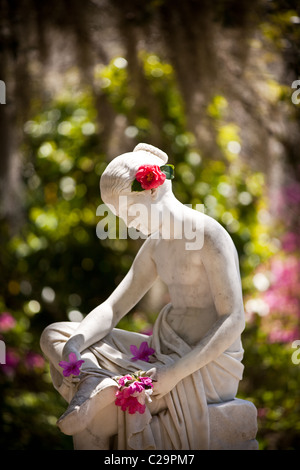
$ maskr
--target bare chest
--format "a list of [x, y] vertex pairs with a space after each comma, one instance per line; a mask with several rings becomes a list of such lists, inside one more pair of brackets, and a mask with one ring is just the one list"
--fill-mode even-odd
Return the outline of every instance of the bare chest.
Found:
[[201, 259], [201, 253], [196, 250], [185, 250], [185, 240], [176, 240], [168, 241], [160, 240], [157, 246], [154, 254], [154, 258], [159, 276], [168, 285], [176, 285], [199, 286], [199, 284], [207, 284], [207, 277], [205, 269]]

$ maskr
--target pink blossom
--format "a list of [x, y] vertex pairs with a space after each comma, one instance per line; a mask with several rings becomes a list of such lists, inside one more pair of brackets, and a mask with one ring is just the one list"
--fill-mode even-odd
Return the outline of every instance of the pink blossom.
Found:
[[298, 299], [290, 296], [283, 292], [280, 292], [280, 290], [269, 290], [264, 294], [263, 299], [269, 307], [271, 312], [283, 312], [286, 314], [291, 314], [293, 315], [298, 313], [299, 307], [299, 303]]
[[152, 379], [149, 377], [140, 377], [140, 379], [143, 385], [147, 386], [145, 387], [149, 387], [153, 388]]
[[294, 341], [294, 340], [299, 338], [299, 332], [297, 329], [291, 330], [277, 330], [270, 331], [269, 338], [270, 343], [280, 342], [284, 343], [288, 343]]
[[16, 325], [16, 321], [11, 314], [7, 312], [3, 312], [0, 316], [0, 331], [2, 332], [6, 332], [12, 329]]
[[20, 361], [20, 359], [17, 353], [13, 350], [8, 350], [6, 354], [6, 365], [13, 368], [16, 368]]
[[126, 398], [132, 395], [136, 396], [139, 393], [143, 392], [144, 388], [143, 384], [138, 382], [139, 381], [135, 381], [127, 387], [124, 387], [124, 397]]
[[43, 357], [41, 355], [34, 352], [30, 351], [27, 355], [25, 360], [26, 364], [29, 369], [43, 369], [44, 365], [45, 365], [45, 361]]
[[128, 409], [129, 414], [133, 414], [137, 412], [141, 414], [143, 414], [144, 413], [146, 409], [146, 405], [139, 402], [138, 398], [132, 397], [131, 398], [131, 399]]
[[272, 285], [270, 289], [264, 293], [263, 299], [268, 305], [271, 311], [281, 311], [285, 313], [289, 313], [293, 315], [298, 313], [299, 309], [300, 287], [300, 261], [294, 256], [290, 256], [284, 259], [274, 259], [271, 266], [272, 280]]
[[300, 238], [298, 234], [291, 232], [289, 232], [285, 234], [282, 239], [282, 247], [284, 251], [290, 252], [294, 251], [299, 248], [300, 248]]
[[121, 407], [122, 411], [128, 411], [130, 415], [131, 414], [138, 412], [141, 414], [145, 413], [146, 405], [142, 404], [138, 401], [137, 397], [132, 396], [126, 397], [124, 396], [124, 392], [126, 389], [123, 390], [119, 391], [116, 394], [116, 398], [115, 403], [116, 405]]
[[152, 336], [153, 332], [153, 328], [149, 327], [150, 328], [146, 328], [145, 330], [140, 331], [140, 333], [141, 333], [148, 336]]
[[12, 350], [14, 349], [10, 349], [6, 351], [5, 362], [5, 364], [1, 364], [0, 371], [3, 370], [4, 373], [8, 376], [13, 377], [20, 362], [20, 358], [16, 351]]
[[292, 183], [288, 185], [283, 188], [283, 192], [286, 202], [290, 204], [299, 204], [300, 202], [300, 184], [297, 182], [292, 182]]
[[131, 359], [131, 361], [141, 360], [147, 362], [149, 362], [149, 356], [154, 354], [155, 350], [154, 349], [149, 347], [147, 342], [145, 340], [144, 343], [143, 341], [138, 349], [137, 346], [133, 345], [130, 346], [130, 350], [133, 355]]
[[130, 375], [126, 375], [122, 377], [118, 380], [119, 385], [121, 386], [125, 386], [126, 384], [129, 380], [133, 380], [133, 377]]
[[59, 366], [63, 368], [63, 374], [66, 378], [67, 377], [71, 375], [79, 375], [80, 373], [80, 369], [81, 365], [86, 361], [82, 360], [77, 360], [76, 354], [74, 353], [70, 353], [69, 356], [69, 362], [65, 361], [63, 361], [59, 362]]
[[299, 263], [298, 259], [293, 256], [289, 256], [289, 257], [282, 260], [277, 259], [273, 261], [271, 269], [274, 277], [274, 283], [277, 287], [288, 286], [298, 281], [299, 277]]
[[266, 408], [258, 408], [257, 410], [257, 414], [258, 418], [262, 419], [266, 417], [267, 415], [268, 409]]
[[155, 165], [143, 165], [139, 167], [139, 168], [136, 174], [136, 179], [141, 185], [144, 190], [148, 190], [151, 189], [156, 188], [164, 183], [166, 176], [161, 170], [159, 166]]
[[130, 415], [136, 413], [134, 412], [144, 413], [146, 408], [145, 402], [147, 398], [151, 402], [150, 396], [152, 393], [152, 379], [149, 377], [140, 377], [136, 378], [129, 375], [120, 378], [118, 381], [120, 388], [116, 393], [116, 397], [115, 404], [121, 407], [122, 411], [128, 411]]

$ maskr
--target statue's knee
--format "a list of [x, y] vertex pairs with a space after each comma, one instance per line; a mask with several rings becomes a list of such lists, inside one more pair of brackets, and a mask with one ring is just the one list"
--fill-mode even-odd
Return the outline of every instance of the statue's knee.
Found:
[[57, 339], [57, 332], [59, 323], [55, 323], [48, 325], [43, 331], [40, 338], [40, 345], [41, 349], [46, 356], [48, 351], [49, 351], [49, 347], [53, 346], [53, 342]]

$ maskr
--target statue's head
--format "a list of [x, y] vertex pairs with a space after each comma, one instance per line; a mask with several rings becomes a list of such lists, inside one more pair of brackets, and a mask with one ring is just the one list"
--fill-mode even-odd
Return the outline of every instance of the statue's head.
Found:
[[[156, 228], [152, 218], [151, 222], [149, 218], [152, 210], [152, 217], [156, 210], [157, 212], [164, 197], [172, 192], [169, 170], [167, 163], [168, 159], [167, 154], [154, 146], [142, 143], [136, 146], [133, 151], [121, 155], [113, 159], [107, 166], [100, 179], [100, 185], [101, 197], [104, 203], [111, 209], [113, 213], [121, 217], [129, 225], [130, 223], [129, 210], [132, 205], [140, 205], [145, 209], [144, 214], [144, 231], [142, 226], [138, 227], [141, 231], [150, 233]], [[150, 222], [153, 228], [149, 230]], [[148, 219], [146, 223], [146, 216]]]

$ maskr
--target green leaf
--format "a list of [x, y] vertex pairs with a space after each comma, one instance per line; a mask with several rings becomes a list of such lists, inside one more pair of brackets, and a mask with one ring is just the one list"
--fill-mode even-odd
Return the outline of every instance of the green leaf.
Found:
[[174, 165], [168, 164], [161, 166], [160, 169], [166, 176], [167, 179], [173, 179], [174, 177]]
[[145, 190], [142, 187], [140, 182], [139, 182], [135, 179], [132, 183], [131, 187], [131, 191], [133, 191], [140, 192]]

